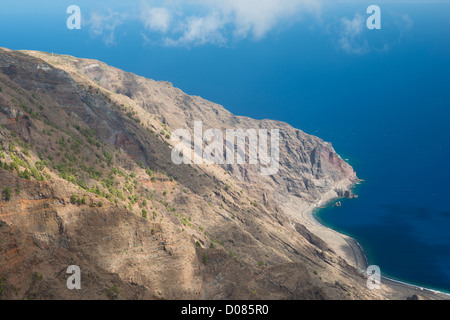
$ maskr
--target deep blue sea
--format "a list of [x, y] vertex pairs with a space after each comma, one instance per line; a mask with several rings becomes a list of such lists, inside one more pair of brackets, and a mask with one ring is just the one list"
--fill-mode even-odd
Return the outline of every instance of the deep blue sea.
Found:
[[[359, 199], [343, 200], [343, 207], [322, 209], [317, 216], [324, 224], [356, 238], [366, 250], [370, 263], [379, 265], [383, 274], [404, 281], [450, 292], [450, 2], [417, 3], [380, 1], [383, 14], [382, 30], [376, 31], [365, 30], [354, 39], [355, 43], [366, 46], [367, 52], [363, 54], [348, 53], [339, 49], [343, 18], [353, 19], [357, 13], [365, 18], [367, 5], [365, 1], [325, 7], [320, 19], [310, 16], [274, 29], [261, 39], [230, 40], [224, 47], [212, 44], [182, 47], [168, 47], [143, 41], [141, 25], [127, 20], [114, 29], [115, 44], [105, 44], [101, 36], [94, 37], [87, 27], [78, 32], [65, 29], [66, 9], [72, 1], [45, 2], [23, 1], [24, 6], [8, 0], [0, 12], [0, 46], [16, 49], [32, 49], [97, 59], [122, 69], [157, 80], [166, 80], [190, 94], [198, 95], [223, 105], [234, 114], [281, 120], [333, 143], [336, 151], [354, 167], [359, 177], [365, 181], [355, 189]], [[103, 12], [126, 11], [125, 5], [113, 0], [95, 2], [79, 1], [82, 10]], [[150, 39], [156, 39], [158, 34], [149, 34]], [[106, 25], [104, 33], [112, 32]]]

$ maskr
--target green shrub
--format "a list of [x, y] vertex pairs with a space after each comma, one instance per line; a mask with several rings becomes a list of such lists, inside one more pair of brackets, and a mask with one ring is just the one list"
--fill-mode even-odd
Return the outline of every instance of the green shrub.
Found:
[[12, 192], [10, 187], [8, 186], [4, 188], [3, 193], [4, 196], [6, 201], [8, 201], [12, 198], [11, 197]]
[[109, 168], [112, 164], [113, 156], [107, 152], [105, 150], [104, 155], [108, 166]]
[[41, 161], [36, 161], [35, 164], [35, 166], [38, 171], [42, 171], [44, 168], [44, 163]]
[[32, 179], [31, 178], [31, 172], [27, 169], [26, 168], [23, 172], [19, 172], [18, 176], [21, 178], [28, 180]]
[[74, 194], [72, 194], [72, 196], [70, 198], [70, 203], [73, 204], [77, 204], [78, 200], [78, 196]]

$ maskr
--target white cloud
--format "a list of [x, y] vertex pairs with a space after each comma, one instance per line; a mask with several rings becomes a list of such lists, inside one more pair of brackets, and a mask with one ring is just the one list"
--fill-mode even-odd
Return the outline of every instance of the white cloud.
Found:
[[361, 35], [362, 35], [365, 25], [365, 19], [360, 14], [356, 13], [353, 19], [343, 18], [341, 20], [341, 30], [340, 35], [338, 41], [340, 48], [344, 51], [348, 53], [359, 54], [363, 54], [369, 52], [370, 50], [366, 40], [362, 39]]
[[[389, 51], [394, 46], [399, 44], [404, 33], [412, 28], [414, 24], [412, 18], [407, 14], [400, 14], [391, 12], [387, 16], [381, 30], [368, 30], [366, 27], [366, 20], [369, 16], [364, 16], [358, 13], [356, 13], [352, 19], [345, 17], [340, 20], [338, 26], [338, 33], [337, 37], [338, 49], [347, 53], [360, 55], [372, 52], [385, 53]], [[385, 25], [388, 30], [390, 38], [389, 43], [386, 42], [386, 34], [383, 31]]]
[[403, 27], [406, 29], [410, 29], [412, 28], [414, 24], [413, 21], [408, 14], [405, 14], [401, 15], [403, 22]]
[[238, 36], [245, 37], [250, 33], [257, 39], [261, 38], [281, 21], [286, 22], [287, 19], [299, 19], [299, 13], [304, 9], [313, 9], [320, 5], [321, 1], [299, 0], [248, 0], [244, 1], [236, 0], [224, 0], [220, 1], [215, 1], [218, 9], [222, 11], [224, 16], [235, 26], [235, 32]]
[[97, 37], [102, 36], [104, 42], [108, 45], [112, 45], [116, 44], [115, 33], [116, 28], [123, 24], [127, 18], [127, 14], [122, 14], [115, 12], [109, 11], [107, 15], [95, 12], [91, 13], [90, 19], [85, 22], [89, 27], [89, 32], [92, 37]]
[[166, 8], [160, 7], [156, 7], [152, 8], [147, 5], [145, 5], [141, 15], [141, 19], [147, 29], [152, 31], [156, 31], [160, 32], [165, 33], [169, 30], [172, 18], [170, 11]]
[[109, 10], [107, 14], [94, 12], [87, 22], [91, 36], [96, 37], [102, 36], [106, 44], [115, 44], [115, 29], [126, 22], [135, 20], [144, 24], [143, 39], [150, 39], [152, 33], [164, 33], [163, 44], [172, 46], [181, 45], [185, 46], [210, 44], [224, 45], [230, 40], [250, 37], [257, 40], [262, 38], [269, 32], [281, 24], [285, 25], [299, 20], [303, 12], [320, 10], [323, 0], [142, 0], [140, 7], [136, 7], [134, 14], [130, 12], [126, 13], [113, 12]]
[[189, 17], [186, 21], [182, 23], [180, 29], [184, 30], [182, 36], [176, 39], [170, 38], [165, 38], [165, 44], [171, 46], [191, 44], [202, 45], [208, 43], [222, 45], [227, 42], [221, 31], [224, 27], [225, 23], [219, 14], [215, 12], [203, 17]]
[[[158, 29], [151, 26], [152, 22], [158, 26], [164, 26], [163, 31], [170, 33], [164, 40], [165, 45], [202, 45], [208, 43], [223, 45], [232, 38], [241, 39], [249, 37], [259, 40], [281, 23], [288, 23], [299, 19], [302, 12], [306, 10], [316, 10], [320, 8], [322, 0], [191, 0], [166, 0], [159, 4], [157, 14], [151, 15], [153, 9], [148, 2], [144, 3], [144, 15], [143, 20], [150, 31]], [[172, 22], [169, 27], [168, 20]]]
[[405, 31], [411, 29], [414, 25], [413, 21], [411, 18], [408, 14], [403, 14], [393, 13], [391, 14], [395, 25], [403, 31]]
[[[291, 25], [299, 20], [306, 14], [313, 14], [319, 24], [324, 26], [321, 16], [323, 8], [330, 9], [329, 0], [141, 0], [140, 4], [126, 12], [114, 12], [110, 10], [105, 13], [92, 13], [90, 18], [87, 22], [90, 27], [89, 31], [92, 37], [102, 37], [103, 41], [110, 45], [116, 43], [116, 29], [126, 22], [141, 23], [141, 35], [145, 43], [154, 45], [177, 46], [197, 46], [211, 44], [222, 46], [234, 41], [249, 38], [256, 40], [262, 39], [269, 33], [278, 28], [284, 28]], [[335, 31], [329, 32], [335, 39], [338, 49], [350, 54], [363, 54], [374, 51], [388, 51], [389, 45], [380, 42], [380, 37], [373, 33], [369, 35], [365, 30], [367, 16], [357, 12], [352, 19], [346, 17], [330, 23], [325, 21], [325, 28], [331, 27]], [[404, 30], [410, 29], [414, 23], [407, 14], [399, 14], [394, 21], [398, 28]], [[379, 42], [374, 46], [374, 40]]]

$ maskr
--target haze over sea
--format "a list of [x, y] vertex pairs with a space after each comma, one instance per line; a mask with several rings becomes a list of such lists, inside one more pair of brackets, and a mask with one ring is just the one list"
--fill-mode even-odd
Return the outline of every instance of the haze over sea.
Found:
[[[169, 6], [167, 1], [132, 1], [121, 4], [117, 1], [15, 1], [5, 0], [0, 11], [0, 46], [12, 49], [31, 49], [96, 59], [125, 70], [150, 78], [169, 81], [184, 91], [221, 104], [235, 114], [261, 119], [266, 118], [281, 120], [332, 143], [338, 153], [351, 164], [364, 182], [356, 188], [359, 199], [343, 200], [343, 207], [322, 209], [317, 216], [324, 224], [356, 238], [366, 251], [370, 263], [379, 265], [383, 274], [403, 281], [450, 292], [450, 142], [450, 1], [413, 1], [341, 2], [298, 0], [285, 0], [264, 10], [254, 1], [248, 1], [246, 6], [230, 1], [204, 3], [200, 1], [170, 1], [176, 8]], [[67, 30], [66, 25], [66, 9], [71, 3], [80, 6], [84, 18], [82, 30]], [[382, 30], [366, 29], [367, 7], [371, 4], [380, 5], [382, 12]], [[296, 6], [305, 3], [307, 8]]]

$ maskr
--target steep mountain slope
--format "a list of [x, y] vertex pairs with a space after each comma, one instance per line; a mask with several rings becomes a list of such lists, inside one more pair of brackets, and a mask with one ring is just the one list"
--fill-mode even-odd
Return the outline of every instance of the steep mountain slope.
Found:
[[227, 169], [235, 176], [251, 183], [263, 183], [271, 192], [275, 193], [280, 203], [285, 203], [291, 195], [301, 199], [306, 203], [314, 202], [323, 196], [328, 191], [334, 192], [333, 196], [342, 196], [358, 180], [353, 169], [336, 154], [330, 143], [325, 142], [319, 138], [309, 135], [282, 122], [267, 120], [261, 121], [233, 115], [221, 106], [197, 97], [187, 95], [167, 82], [158, 82], [131, 74], [97, 61], [81, 59], [65, 56], [57, 56], [36, 52], [26, 52], [45, 60], [51, 64], [68, 72], [77, 81], [87, 86], [98, 87], [123, 105], [128, 112], [133, 112], [143, 123], [147, 123], [149, 113], [154, 115], [172, 131], [180, 128], [187, 129], [193, 134], [194, 121], [203, 121], [204, 129], [215, 128], [225, 132], [226, 129], [279, 129], [281, 134], [280, 171], [277, 175], [266, 177], [260, 176], [257, 166], [239, 166], [229, 165]]
[[[351, 196], [350, 188], [357, 180], [354, 170], [336, 154], [330, 144], [281, 122], [266, 120], [260, 121], [232, 115], [220, 106], [196, 97], [189, 96], [165, 82], [157, 82], [124, 72], [99, 62], [37, 52], [22, 52], [0, 49], [0, 187], [2, 194], [0, 205], [0, 298], [13, 299], [31, 298], [38, 299], [66, 298], [71, 299], [249, 299], [381, 299], [393, 294], [388, 286], [382, 291], [366, 290], [366, 278], [296, 219], [297, 212], [339, 196]], [[281, 137], [280, 171], [275, 176], [263, 176], [252, 165], [176, 165], [171, 161], [172, 131], [184, 127], [192, 132], [193, 121], [203, 121], [205, 127], [223, 130], [233, 128], [279, 129]], [[66, 287], [66, 268], [74, 263], [82, 269], [82, 290], [69, 291]]]

